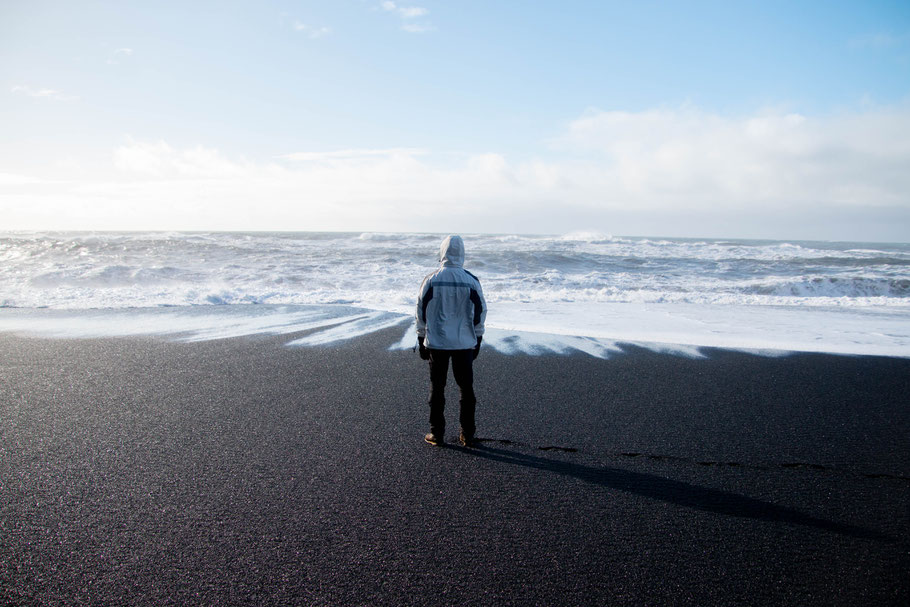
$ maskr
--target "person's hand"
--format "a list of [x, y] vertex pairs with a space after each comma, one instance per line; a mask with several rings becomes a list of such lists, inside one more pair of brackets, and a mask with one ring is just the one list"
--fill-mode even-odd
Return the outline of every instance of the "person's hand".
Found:
[[421, 359], [425, 360], [429, 360], [430, 357], [428, 349], [424, 345], [424, 337], [418, 337], [419, 349], [419, 355]]
[[478, 336], [477, 341], [477, 343], [473, 351], [473, 360], [476, 360], [479, 355], [481, 345], [482, 337], [483, 336]]

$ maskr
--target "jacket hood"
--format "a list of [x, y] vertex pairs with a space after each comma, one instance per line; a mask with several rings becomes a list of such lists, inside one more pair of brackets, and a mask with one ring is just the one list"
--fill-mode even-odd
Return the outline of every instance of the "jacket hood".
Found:
[[446, 266], [463, 267], [465, 252], [463, 239], [457, 235], [450, 235], [444, 239], [441, 245], [439, 257], [442, 265]]

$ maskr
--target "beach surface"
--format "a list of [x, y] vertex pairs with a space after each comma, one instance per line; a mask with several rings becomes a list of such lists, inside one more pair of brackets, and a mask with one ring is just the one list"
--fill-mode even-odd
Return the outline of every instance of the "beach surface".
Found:
[[[350, 341], [314, 347], [288, 347], [288, 336], [261, 335], [188, 343], [153, 337], [54, 339], [0, 335], [0, 604], [21, 605], [643, 605], [908, 605], [910, 596], [910, 359], [812, 354], [773, 357], [706, 349], [701, 359], [630, 347], [603, 360], [583, 354], [533, 356], [484, 350], [475, 366], [480, 447], [426, 445], [428, 374], [424, 363], [410, 350], [388, 350], [402, 332], [393, 327]], [[448, 396], [448, 439], [457, 437], [457, 392]]]

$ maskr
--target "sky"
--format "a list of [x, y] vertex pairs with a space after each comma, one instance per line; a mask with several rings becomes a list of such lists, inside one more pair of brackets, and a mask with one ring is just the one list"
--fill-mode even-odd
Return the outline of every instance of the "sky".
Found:
[[230, 230], [455, 232], [560, 234], [574, 232], [635, 236], [800, 239], [907, 242], [910, 238], [910, 1], [615, 2], [611, 1], [337, 0], [184, 2], [0, 0], [0, 230]]

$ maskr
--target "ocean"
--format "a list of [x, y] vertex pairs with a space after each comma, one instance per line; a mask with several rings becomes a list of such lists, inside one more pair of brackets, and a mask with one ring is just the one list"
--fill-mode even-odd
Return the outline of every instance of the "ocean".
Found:
[[[467, 268], [480, 278], [488, 305], [488, 344], [504, 352], [566, 352], [578, 350], [605, 357], [631, 344], [697, 355], [702, 347], [723, 347], [767, 353], [801, 351], [910, 357], [910, 244], [613, 237], [595, 233], [573, 233], [556, 236], [465, 234]], [[289, 344], [310, 345], [341, 340], [384, 328], [400, 327], [403, 337], [390, 347], [408, 348], [413, 337], [410, 321], [420, 280], [436, 267], [441, 234], [381, 233], [44, 233], [0, 233], [0, 331], [59, 336], [171, 334], [180, 339], [213, 339], [253, 333], [302, 333]]]

